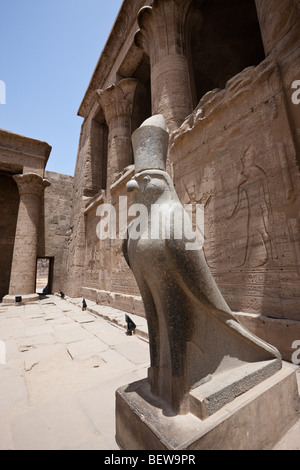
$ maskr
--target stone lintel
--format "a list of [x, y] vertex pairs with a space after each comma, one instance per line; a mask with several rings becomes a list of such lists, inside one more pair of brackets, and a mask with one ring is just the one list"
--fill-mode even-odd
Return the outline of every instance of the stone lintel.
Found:
[[2, 152], [10, 153], [13, 159], [19, 160], [21, 155], [32, 158], [38, 158], [44, 160], [44, 167], [45, 167], [51, 152], [52, 148], [48, 143], [34, 139], [2, 129], [0, 129], [0, 157]]

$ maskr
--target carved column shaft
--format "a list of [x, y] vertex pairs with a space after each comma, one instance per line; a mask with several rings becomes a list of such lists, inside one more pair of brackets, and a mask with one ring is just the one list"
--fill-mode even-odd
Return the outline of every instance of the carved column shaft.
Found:
[[132, 155], [131, 134], [130, 115], [124, 115], [122, 116], [117, 116], [110, 121], [109, 129], [108, 152], [110, 165], [112, 170], [114, 170], [118, 173], [122, 171], [125, 167], [132, 163]]
[[191, 0], [155, 0], [152, 7], [145, 7], [140, 10], [138, 17], [138, 22], [140, 29], [136, 34], [135, 39], [136, 44], [150, 56], [151, 72], [152, 106], [152, 114], [164, 114], [168, 127], [171, 131], [181, 125], [183, 121], [193, 110], [193, 106], [188, 63], [185, 40], [185, 21]]
[[10, 284], [9, 295], [27, 295], [35, 292], [36, 259], [37, 255], [37, 240], [41, 201], [45, 188], [51, 184], [48, 181], [43, 179], [37, 174], [25, 174], [13, 176], [19, 188], [20, 199], [13, 256]]
[[97, 91], [99, 101], [104, 111], [105, 118], [109, 128], [108, 147], [108, 158], [107, 179], [108, 187], [113, 183], [116, 177], [124, 168], [132, 163], [131, 124], [131, 118], [132, 114], [134, 97], [138, 81], [134, 79], [125, 79], [120, 81], [117, 85], [114, 85], [107, 89]]

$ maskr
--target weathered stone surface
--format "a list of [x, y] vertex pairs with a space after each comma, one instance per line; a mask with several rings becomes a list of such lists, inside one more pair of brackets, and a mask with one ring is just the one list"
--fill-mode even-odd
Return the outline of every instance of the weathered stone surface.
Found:
[[7, 370], [6, 373], [1, 371], [1, 379], [0, 402], [0, 413], [2, 416], [18, 406], [25, 406], [28, 402], [28, 395], [25, 383], [25, 379], [11, 370]]
[[[52, 148], [46, 143], [15, 134], [4, 130], [0, 130], [0, 160], [1, 182], [0, 196], [1, 200], [1, 218], [6, 230], [1, 230], [0, 243], [0, 298], [4, 297], [4, 303], [14, 302], [15, 295], [22, 295], [24, 303], [37, 300], [35, 279], [36, 274], [37, 257], [51, 257], [51, 266], [49, 276], [49, 293], [54, 289], [59, 290], [60, 280], [60, 270], [66, 231], [70, 225], [70, 203], [73, 185], [73, 177], [44, 171]], [[43, 191], [50, 186], [48, 191]]]
[[42, 404], [33, 410], [28, 411], [22, 415], [16, 417], [12, 425], [16, 449], [21, 450], [54, 450], [59, 448], [63, 439], [65, 449], [74, 447], [82, 442], [83, 436], [88, 440], [94, 435], [95, 429], [91, 421], [81, 408], [78, 400], [73, 396], [63, 396]]
[[73, 176], [63, 175], [56, 173], [45, 171], [45, 178], [50, 182], [50, 186], [45, 189], [43, 202], [40, 215], [38, 238], [37, 255], [40, 258], [50, 258], [50, 289], [49, 293], [59, 292], [61, 288], [61, 279], [63, 264], [63, 255], [67, 230], [70, 229], [71, 203], [73, 191]]
[[0, 263], [1, 267], [0, 272], [0, 299], [8, 293], [12, 259], [15, 234], [19, 201], [19, 196], [17, 186], [11, 176], [0, 174], [0, 231], [1, 235], [0, 244]]
[[258, 450], [270, 450], [295, 422], [299, 417], [298, 391], [296, 378], [295, 367], [286, 364], [282, 370], [244, 394], [210, 417], [202, 422], [192, 414], [183, 416], [169, 416], [161, 409], [161, 402], [152, 396], [147, 379], [120, 388], [116, 394], [116, 407], [117, 421], [116, 438], [120, 448], [124, 450]]
[[[159, 1], [125, 0], [96, 67], [78, 113], [84, 119], [80, 137], [74, 183], [72, 178], [44, 172], [51, 149], [48, 144], [0, 130], [0, 217], [2, 221], [0, 241], [0, 298], [8, 292], [19, 200], [13, 176], [34, 173], [34, 177], [49, 180], [52, 185], [45, 190], [40, 212], [37, 251], [27, 265], [25, 249], [18, 257], [26, 271], [21, 278], [25, 285], [33, 275], [33, 259], [36, 255], [54, 257], [53, 288], [75, 297], [83, 296], [104, 305], [120, 308], [129, 313], [145, 315], [139, 288], [122, 256], [121, 239], [100, 241], [96, 232], [98, 222], [97, 209], [106, 202], [115, 208], [117, 217], [126, 215], [126, 208], [119, 203], [119, 196], [126, 196], [126, 185], [134, 172], [129, 137], [145, 119], [158, 112], [163, 114], [172, 133], [168, 151], [167, 170], [175, 186], [181, 203], [202, 203], [205, 207], [205, 237], [204, 254], [216, 282], [230, 309], [240, 312], [236, 317], [255, 334], [276, 345], [287, 360], [291, 360], [291, 346], [299, 329], [300, 252], [299, 247], [299, 174], [300, 122], [299, 105], [292, 101], [292, 84], [298, 79], [300, 10], [298, 1], [282, 0], [257, 0], [253, 2], [234, 2], [175, 0]], [[25, 324], [13, 327], [7, 324], [2, 331], [10, 336], [24, 332]], [[49, 315], [47, 321], [67, 324], [67, 320]], [[44, 333], [42, 338], [49, 343], [56, 338], [50, 333]], [[25, 194], [28, 205], [38, 196]], [[39, 336], [29, 336], [28, 342], [36, 343]], [[121, 224], [117, 228], [117, 238], [122, 233]], [[99, 99], [98, 90], [102, 90], [103, 99]], [[14, 302], [14, 296], [5, 300]], [[19, 312], [26, 313], [21, 305]]]
[[79, 360], [88, 359], [96, 356], [101, 358], [101, 353], [107, 350], [108, 346], [100, 340], [95, 338], [95, 339], [84, 340], [75, 342], [69, 345], [67, 349], [71, 357], [75, 360]]
[[[99, 240], [95, 232], [99, 221], [96, 211], [103, 204], [112, 204], [116, 210], [117, 219], [127, 211], [119, 205], [119, 196], [126, 196], [126, 184], [132, 175], [133, 169], [118, 167], [117, 160], [129, 155], [128, 134], [133, 132], [149, 117], [158, 112], [163, 113], [171, 133], [166, 170], [172, 178], [181, 203], [197, 203], [205, 205], [205, 257], [221, 292], [232, 310], [299, 322], [299, 148], [300, 122], [298, 106], [292, 103], [292, 83], [297, 80], [299, 56], [299, 8], [296, 2], [284, 1], [228, 2], [202, 2], [179, 1], [153, 2], [129, 0], [123, 3], [120, 13], [97, 65], [79, 110], [79, 115], [85, 118], [79, 143], [73, 199], [72, 218], [65, 245], [61, 288], [73, 297], [84, 296], [105, 305], [121, 308], [130, 313], [145, 314], [136, 282], [122, 258], [121, 240]], [[139, 95], [138, 86], [133, 100], [124, 93], [123, 86], [137, 79], [147, 92]], [[131, 111], [117, 121], [116, 132], [109, 133], [110, 107], [114, 109], [114, 116], [119, 116], [129, 107]], [[108, 144], [117, 136], [119, 151], [106, 163]], [[99, 100], [98, 91], [114, 98], [110, 103]], [[277, 337], [282, 335], [282, 328], [278, 325]], [[123, 147], [121, 136], [126, 136]]]
[[[205, 413], [211, 414], [228, 402], [276, 372], [281, 366], [281, 357], [276, 349], [253, 335], [239, 323], [224, 300], [211, 274], [199, 244], [191, 251], [187, 245], [195, 240], [187, 239], [186, 230], [187, 220], [169, 175], [161, 169], [165, 166], [167, 150], [167, 145], [152, 145], [153, 138], [165, 142], [167, 133], [163, 116], [148, 119], [133, 135], [136, 167], [141, 170], [127, 184], [127, 190], [133, 193], [133, 201], [147, 208], [139, 219], [140, 229], [137, 233], [134, 222], [128, 226], [126, 238], [123, 245], [124, 256], [133, 272], [142, 294], [148, 323], [151, 358], [149, 377], [152, 393], [166, 401], [175, 414], [185, 414], [195, 407], [190, 405], [188, 394], [191, 388], [199, 389], [199, 396], [205, 396], [207, 401], [213, 403]], [[224, 388], [220, 389], [217, 378], [228, 373], [228, 378], [223, 378]], [[161, 218], [155, 217], [153, 210], [154, 206], [163, 210]], [[214, 388], [217, 397], [213, 400], [205, 395], [211, 393]], [[212, 386], [202, 385], [210, 381]], [[208, 386], [211, 392], [204, 392]]]
[[117, 85], [113, 85], [105, 90], [98, 90], [97, 95], [104, 112], [107, 124], [109, 128], [107, 170], [108, 186], [110, 187], [116, 180], [123, 169], [132, 163], [131, 128], [131, 119], [133, 108], [133, 104], [135, 96], [138, 80], [132, 78], [121, 80]]
[[[138, 380], [145, 376], [148, 364], [138, 364], [125, 357], [126, 353], [131, 354], [131, 343], [140, 356], [148, 357], [148, 342], [139, 340], [142, 349], [137, 350], [135, 342], [138, 337], [128, 337], [125, 333], [125, 324], [122, 329], [114, 327], [110, 322], [91, 314], [92, 322], [80, 324], [73, 318], [82, 313], [79, 301], [77, 306], [70, 302], [61, 300], [56, 296], [50, 296], [46, 299], [20, 308], [12, 305], [2, 306], [0, 318], [0, 340], [6, 343], [6, 365], [0, 364], [0, 446], [0, 450], [51, 448], [59, 450], [66, 449], [87, 449], [118, 450], [115, 440], [115, 390], [126, 382]], [[54, 334], [43, 334], [42, 329], [33, 337], [24, 337], [24, 325], [34, 324], [58, 326], [57, 321], [66, 321], [64, 328], [70, 327], [70, 336], [74, 334], [73, 326], [83, 329], [90, 336], [73, 343], [60, 342]], [[60, 318], [46, 321], [44, 309], [57, 314]], [[118, 352], [113, 349], [115, 344], [127, 343], [127, 349]], [[78, 354], [73, 360], [68, 350], [71, 346]], [[113, 313], [113, 309], [107, 309], [107, 314]], [[69, 430], [77, 425], [81, 429]], [[15, 324], [15, 330], [7, 330]], [[68, 335], [65, 328], [64, 339]], [[122, 311], [122, 319], [126, 315]], [[92, 328], [98, 324], [100, 328]]]
[[[281, 353], [283, 360], [290, 362], [293, 362], [293, 355], [296, 351], [300, 335], [300, 323], [297, 321], [274, 318], [270, 318], [262, 315], [254, 314], [248, 314], [235, 312], [235, 315], [244, 326], [257, 336], [261, 338], [269, 343], [274, 345]], [[295, 341], [297, 346], [295, 348]]]
[[[0, 170], [6, 175], [5, 182], [10, 183], [12, 194], [2, 194], [4, 206], [9, 205], [14, 201], [15, 208], [9, 219], [5, 218], [5, 209], [3, 214], [7, 229], [1, 233], [0, 245], [8, 247], [8, 255], [0, 251], [1, 261], [4, 271], [1, 277], [0, 298], [5, 294], [16, 295], [29, 295], [35, 293], [35, 279], [37, 244], [37, 236], [41, 199], [44, 189], [49, 183], [43, 179], [44, 168], [52, 148], [48, 144], [12, 133], [4, 130], [0, 130]], [[18, 188], [18, 198], [13, 180]]]
[[59, 342], [66, 343], [70, 343], [83, 340], [89, 340], [93, 339], [93, 335], [92, 335], [81, 327], [80, 325], [76, 324], [74, 324], [71, 326], [67, 324], [63, 324], [65, 325], [57, 325], [55, 328], [55, 336]]
[[[152, 7], [145, 7], [141, 9], [138, 15], [138, 22], [140, 29], [136, 34], [135, 39], [135, 43], [144, 50], [146, 51], [150, 58], [151, 70], [151, 88], [156, 91], [152, 95], [152, 111], [153, 115], [164, 114], [168, 127], [172, 130], [176, 129], [182, 122], [187, 115], [192, 111], [192, 100], [191, 85], [189, 77], [189, 67], [187, 55], [187, 50], [185, 46], [185, 30], [184, 26], [191, 2], [183, 0], [180, 1], [169, 0], [162, 2], [153, 2]], [[176, 99], [170, 100], [171, 95]]]
[[[277, 64], [269, 57], [256, 68], [248, 68], [228, 82], [225, 90], [208, 93], [200, 102], [196, 110], [173, 137], [171, 151], [174, 164], [174, 179], [180, 199], [186, 203], [201, 203], [205, 205], [205, 256], [224, 297], [234, 310], [267, 315], [280, 318], [299, 319], [298, 299], [300, 278], [299, 273], [297, 224], [299, 208], [298, 198], [299, 186], [299, 172], [296, 160], [296, 148], [288, 122], [288, 110]], [[218, 119], [213, 126], [212, 120], [216, 114]], [[198, 141], [200, 133], [204, 140]], [[247, 129], [246, 135], [242, 129]], [[208, 150], [213, 147], [213, 153]]]

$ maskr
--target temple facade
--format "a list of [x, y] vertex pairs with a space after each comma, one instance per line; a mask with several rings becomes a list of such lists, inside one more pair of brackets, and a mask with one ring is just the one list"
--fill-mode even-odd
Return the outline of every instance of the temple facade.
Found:
[[39, 299], [36, 288], [37, 262], [39, 258], [49, 260], [48, 285], [43, 286], [49, 292], [58, 290], [60, 285], [61, 267], [65, 235], [70, 223], [70, 214], [71, 196], [73, 188], [73, 177], [45, 171], [46, 165], [51, 152], [51, 147], [47, 143], [23, 136], [4, 130], [0, 130], [0, 262], [0, 299], [5, 303], [15, 302], [16, 296], [23, 302], [28, 302]]
[[[221, 291], [230, 307], [249, 329], [278, 347], [286, 360], [290, 360], [293, 341], [300, 339], [300, 104], [295, 97], [299, 80], [300, 46], [300, 0], [124, 0], [79, 108], [78, 115], [83, 118], [71, 198], [61, 230], [67, 234], [56, 245], [60, 261], [56, 287], [71, 297], [82, 297], [138, 315], [144, 315], [143, 303], [134, 278], [122, 254], [122, 244], [130, 203], [126, 191], [126, 184], [135, 172], [131, 139], [132, 133], [150, 116], [160, 114], [164, 115], [170, 134], [167, 169], [173, 180], [181, 203], [204, 206], [204, 251], [207, 262]], [[24, 219], [28, 203], [33, 217], [37, 217], [36, 206], [43, 192], [51, 191], [43, 171], [47, 150], [39, 155], [40, 168], [37, 173], [30, 167], [29, 175], [18, 176], [5, 180], [15, 194], [10, 203], [20, 207], [18, 219], [14, 220], [16, 231], [12, 261], [9, 294], [14, 296], [20, 289], [14, 277], [16, 263], [30, 266], [23, 256], [34, 257], [34, 253], [18, 251], [20, 218]], [[116, 230], [113, 237], [99, 236], [99, 223], [109, 205], [115, 209]], [[34, 231], [26, 223], [26, 239], [35, 241], [31, 245], [33, 252], [37, 251]], [[28, 278], [22, 290], [24, 295], [32, 292], [32, 279]], [[34, 187], [34, 192], [23, 192], [27, 187]]]
[[[203, 204], [205, 216], [205, 239], [204, 250], [207, 262], [226, 301], [248, 327], [279, 345], [278, 330], [300, 320], [300, 184], [299, 175], [300, 153], [300, 107], [293, 102], [293, 83], [299, 79], [300, 39], [300, 3], [295, 0], [209, 0], [156, 0], [152, 2], [125, 0], [92, 76], [78, 113], [83, 118], [74, 181], [73, 212], [65, 246], [62, 282], [63, 290], [72, 297], [80, 296], [141, 316], [144, 312], [139, 291], [122, 255], [122, 221], [125, 216], [126, 184], [134, 173], [131, 135], [150, 115], [163, 114], [170, 131], [170, 140], [167, 167], [183, 204]], [[116, 210], [117, 230], [114, 239], [99, 239], [98, 226], [106, 204], [112, 204]], [[290, 355], [292, 336], [280, 348], [286, 358]]]

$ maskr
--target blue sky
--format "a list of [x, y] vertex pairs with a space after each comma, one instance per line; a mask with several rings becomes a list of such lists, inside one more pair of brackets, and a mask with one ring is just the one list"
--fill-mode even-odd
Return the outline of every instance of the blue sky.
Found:
[[1, 20], [0, 37], [0, 80], [6, 83], [6, 104], [0, 104], [0, 128], [47, 142], [53, 147], [46, 170], [72, 175], [74, 174], [82, 118], [76, 115], [102, 50], [105, 44], [123, 0], [0, 0], [0, 16]]

